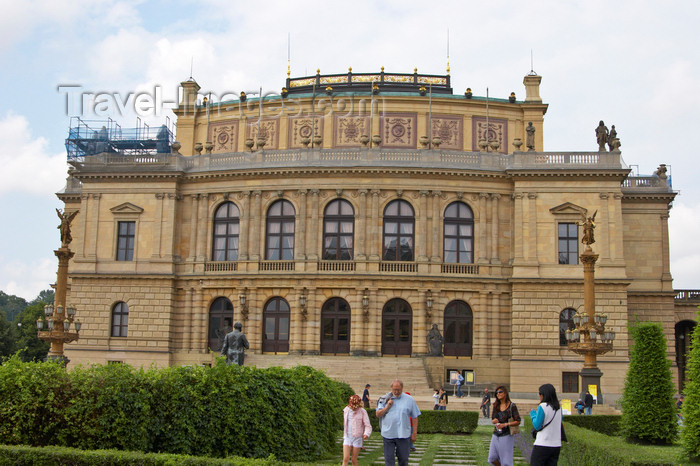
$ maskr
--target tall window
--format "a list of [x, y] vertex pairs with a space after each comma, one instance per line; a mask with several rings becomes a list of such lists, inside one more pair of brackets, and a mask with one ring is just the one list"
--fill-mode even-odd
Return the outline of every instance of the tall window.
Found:
[[239, 231], [239, 209], [233, 202], [226, 202], [217, 208], [214, 218], [213, 249], [212, 257], [214, 261], [234, 261], [238, 259]]
[[469, 206], [462, 202], [453, 202], [445, 209], [444, 228], [444, 262], [451, 263], [473, 263], [473, 230], [474, 224], [472, 211]]
[[338, 199], [329, 203], [325, 210], [324, 217], [324, 241], [323, 260], [353, 260], [354, 212], [352, 205], [346, 200]]
[[414, 211], [412, 207], [408, 202], [401, 200], [395, 200], [388, 204], [384, 212], [383, 251], [382, 259], [388, 261], [414, 261]]
[[567, 308], [560, 312], [559, 323], [559, 330], [560, 346], [567, 346], [566, 331], [570, 329], [573, 330], [575, 327], [573, 320], [576, 310], [571, 308]]
[[135, 238], [135, 221], [118, 221], [117, 248], [116, 261], [133, 261]]
[[558, 264], [578, 264], [578, 225], [575, 223], [558, 223]]
[[284, 200], [280, 200], [271, 205], [268, 211], [267, 218], [266, 260], [293, 260], [294, 244], [294, 231], [295, 211], [293, 205], [288, 201]]
[[129, 310], [127, 304], [123, 302], [119, 302], [114, 305], [112, 312], [112, 318], [111, 337], [127, 337], [128, 325]]
[[562, 393], [579, 393], [579, 386], [578, 382], [579, 372], [562, 372]]

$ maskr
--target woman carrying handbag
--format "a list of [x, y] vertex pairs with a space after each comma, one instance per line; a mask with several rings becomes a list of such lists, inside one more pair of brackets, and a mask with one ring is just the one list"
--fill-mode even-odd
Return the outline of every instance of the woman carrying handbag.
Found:
[[488, 459], [489, 463], [498, 466], [513, 466], [513, 451], [514, 441], [512, 435], [519, 431], [519, 425], [521, 421], [518, 411], [517, 406], [511, 402], [507, 389], [503, 386], [496, 387], [496, 400], [493, 405], [492, 414], [492, 422], [495, 426], [490, 445]]
[[536, 435], [533, 449], [530, 461], [530, 466], [544, 466], [557, 465], [561, 447], [562, 437], [562, 413], [555, 389], [552, 384], [545, 384], [539, 387], [539, 391], [540, 403], [536, 410], [531, 410], [530, 414], [534, 428], [533, 435]]

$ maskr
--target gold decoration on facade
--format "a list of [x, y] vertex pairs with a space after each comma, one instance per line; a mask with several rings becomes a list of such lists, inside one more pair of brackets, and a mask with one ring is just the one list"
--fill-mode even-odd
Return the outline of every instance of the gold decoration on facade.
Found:
[[213, 151], [215, 153], [236, 152], [238, 149], [238, 120], [230, 120], [230, 121], [211, 123], [209, 129], [208, 136], [208, 140], [214, 144]]
[[325, 76], [320, 78], [320, 84], [346, 83], [348, 82], [348, 76], [346, 75], [337, 75], [333, 76]]
[[443, 85], [447, 85], [447, 81], [446, 78], [442, 77], [437, 77], [419, 76], [417, 80], [420, 83], [428, 84]]
[[378, 82], [381, 80], [381, 76], [377, 74], [378, 75], [353, 75], [352, 78], [351, 82]]
[[333, 145], [336, 147], [361, 147], [361, 136], [369, 133], [369, 117], [365, 116], [354, 116], [342, 117], [336, 116], [334, 123], [334, 138]]

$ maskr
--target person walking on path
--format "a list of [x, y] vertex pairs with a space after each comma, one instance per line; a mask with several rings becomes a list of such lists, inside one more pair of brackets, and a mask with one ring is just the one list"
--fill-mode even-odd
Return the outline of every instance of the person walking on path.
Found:
[[592, 413], [592, 409], [594, 400], [592, 394], [591, 396], [590, 391], [587, 390], [584, 399], [584, 411], [585, 415], [591, 415]]
[[483, 417], [488, 418], [490, 417], [490, 412], [491, 396], [487, 388], [484, 389], [484, 394], [482, 398], [481, 409], [483, 416]]
[[434, 406], [433, 410], [439, 410], [440, 394], [440, 389], [438, 389], [436, 388], [433, 395], [434, 401]]
[[438, 409], [443, 411], [446, 410], [446, 407], [448, 403], [448, 393], [442, 388], [440, 388], [439, 406]]
[[521, 421], [517, 407], [510, 399], [508, 392], [505, 386], [500, 386], [496, 388], [496, 400], [493, 405], [492, 418], [492, 423], [495, 425], [490, 444], [488, 459], [489, 463], [498, 466], [513, 466], [513, 451], [514, 441], [510, 431], [510, 427], [519, 425]]
[[362, 401], [358, 395], [352, 395], [349, 399], [348, 405], [344, 409], [343, 413], [344, 417], [343, 456], [342, 466], [347, 466], [351, 458], [353, 466], [358, 466], [358, 457], [360, 449], [362, 449], [364, 440], [368, 439], [371, 434], [372, 430], [371, 424], [366, 410], [360, 406]]
[[552, 384], [545, 384], [539, 387], [539, 391], [540, 403], [536, 410], [531, 410], [530, 415], [534, 429], [538, 430], [535, 440], [530, 462], [530, 466], [555, 466], [557, 465], [561, 447], [562, 417], [562, 413], [555, 389]]
[[362, 399], [363, 405], [365, 409], [369, 409], [370, 407], [370, 394], [369, 389], [371, 386], [370, 384], [366, 384], [363, 392]]
[[418, 419], [421, 413], [414, 399], [410, 395], [403, 393], [403, 382], [397, 379], [392, 383], [390, 392], [378, 399], [376, 415], [380, 422], [384, 453], [385, 466], [395, 466], [395, 455], [398, 459], [399, 466], [407, 466], [410, 452], [410, 443], [415, 442], [417, 437]]
[[456, 391], [456, 396], [461, 399], [464, 395], [462, 391], [461, 390], [461, 386], [464, 382], [464, 378], [461, 373], [458, 372], [457, 376]]

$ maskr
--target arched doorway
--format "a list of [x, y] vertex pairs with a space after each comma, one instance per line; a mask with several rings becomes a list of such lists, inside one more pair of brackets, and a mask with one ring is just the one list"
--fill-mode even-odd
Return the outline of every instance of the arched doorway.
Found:
[[412, 348], [412, 310], [409, 304], [402, 299], [396, 298], [387, 302], [383, 308], [382, 317], [382, 355], [410, 355]]
[[209, 312], [209, 322], [208, 343], [210, 351], [219, 352], [221, 349], [225, 335], [229, 332], [233, 330], [233, 306], [230, 300], [224, 297], [219, 297], [212, 302]]
[[473, 316], [470, 306], [466, 303], [462, 301], [457, 300], [451, 302], [446, 306], [444, 314], [444, 337], [445, 341], [443, 350], [445, 355], [450, 356], [472, 356]]
[[290, 308], [286, 300], [282, 298], [276, 297], [269, 300], [265, 306], [263, 313], [263, 338], [262, 351], [269, 353], [285, 353], [289, 351]]
[[685, 382], [688, 353], [690, 352], [692, 339], [692, 333], [696, 325], [696, 322], [688, 320], [679, 321], [675, 326], [675, 338], [676, 360], [678, 371], [679, 391], [683, 391]]
[[349, 354], [350, 326], [351, 312], [348, 304], [343, 298], [331, 298], [322, 306], [321, 325], [321, 352], [329, 354]]

